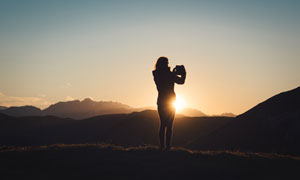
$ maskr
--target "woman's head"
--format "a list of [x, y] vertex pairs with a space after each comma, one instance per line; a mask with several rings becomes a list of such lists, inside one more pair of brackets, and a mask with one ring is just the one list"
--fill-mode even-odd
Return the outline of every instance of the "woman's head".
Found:
[[160, 70], [169, 69], [169, 62], [167, 57], [159, 57], [157, 61], [156, 62], [155, 66], [155, 70]]

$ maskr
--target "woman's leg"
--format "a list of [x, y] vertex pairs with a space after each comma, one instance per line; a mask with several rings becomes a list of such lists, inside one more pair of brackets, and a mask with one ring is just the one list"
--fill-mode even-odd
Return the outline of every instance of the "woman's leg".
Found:
[[169, 150], [171, 146], [172, 133], [173, 129], [173, 123], [175, 114], [175, 110], [171, 109], [170, 110], [168, 120], [167, 128], [166, 133], [166, 146], [167, 150]]
[[164, 112], [164, 108], [163, 108], [159, 106], [158, 107], [158, 111], [160, 119], [160, 128], [159, 133], [160, 143], [161, 149], [164, 149], [165, 147], [165, 136], [167, 124], [166, 113]]
[[165, 135], [166, 127], [165, 123], [163, 123], [161, 122], [159, 134], [160, 139], [160, 143], [161, 149], [164, 149], [165, 147]]

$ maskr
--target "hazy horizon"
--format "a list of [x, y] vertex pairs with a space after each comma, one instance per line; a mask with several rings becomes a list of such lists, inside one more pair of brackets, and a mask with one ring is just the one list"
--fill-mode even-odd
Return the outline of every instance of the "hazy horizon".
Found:
[[186, 1], [169, 0], [151, 1], [62, 1], [43, 1], [31, 0], [18, 2], [18, 1], [0, 1], [0, 21], [1, 25], [0, 38], [0, 105], [7, 106], [34, 105], [42, 109], [56, 102], [77, 99], [91, 98], [96, 101], [116, 101], [134, 107], [156, 106], [157, 93], [151, 72], [157, 57], [168, 56], [172, 68], [178, 64], [184, 64], [187, 70], [186, 83], [182, 86], [176, 85], [175, 90], [178, 95], [184, 98], [188, 107], [194, 108], [208, 114], [218, 114], [228, 112], [240, 114], [274, 95], [300, 86], [300, 36], [300, 1], [292, 0], [281, 0], [267, 1], [263, 0], [243, 1], [230, 0], [225, 2], [220, 0]]

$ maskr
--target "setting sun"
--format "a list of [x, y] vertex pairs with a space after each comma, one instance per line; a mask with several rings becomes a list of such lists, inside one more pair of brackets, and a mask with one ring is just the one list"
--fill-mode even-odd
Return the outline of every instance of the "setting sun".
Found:
[[181, 96], [177, 95], [176, 97], [176, 101], [173, 103], [175, 104], [173, 104], [176, 109], [176, 111], [179, 111], [185, 108], [186, 107], [186, 103], [185, 99]]

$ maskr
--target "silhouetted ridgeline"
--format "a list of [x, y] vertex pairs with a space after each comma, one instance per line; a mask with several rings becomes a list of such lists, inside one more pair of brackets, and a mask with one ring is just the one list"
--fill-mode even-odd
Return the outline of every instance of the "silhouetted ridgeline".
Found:
[[42, 111], [40, 109], [33, 106], [22, 106], [20, 107], [13, 107], [5, 108], [1, 110], [0, 109], [0, 113], [6, 114], [7, 115], [20, 117], [23, 116], [40, 116], [42, 115]]
[[0, 110], [3, 110], [7, 108], [8, 107], [2, 106], [0, 106]]
[[[39, 145], [61, 143], [69, 144], [77, 143], [108, 142], [125, 146], [134, 146], [144, 144], [158, 144], [158, 135], [159, 121], [157, 111], [151, 110], [127, 114], [122, 114], [104, 115], [78, 121], [68, 118], [60, 118], [53, 116], [12, 117], [2, 114], [0, 116], [0, 145]], [[174, 128], [174, 145], [179, 146], [184, 146], [201, 136], [209, 134], [232, 120], [232, 118], [224, 117], [190, 117], [178, 116], [175, 121]]]
[[271, 154], [253, 153], [228, 152], [224, 151], [203, 151], [197, 152], [179, 148], [175, 148], [166, 153], [158, 151], [158, 147], [149, 146], [131, 147], [127, 148], [105, 144], [80, 144], [70, 145], [61, 144], [56, 145], [37, 147], [30, 147], [4, 148], [0, 149], [0, 157], [1, 161], [0, 168], [1, 170], [0, 179], [41, 179], [45, 180], [60, 179], [126, 179], [130, 180], [135, 179], [141, 180], [166, 179], [185, 179], [207, 179], [211, 180], [228, 179], [244, 179], [293, 179], [298, 180], [300, 176], [299, 172], [300, 162], [299, 158]]
[[190, 108], [185, 108], [181, 110], [180, 113], [181, 114], [186, 115], [192, 117], [198, 117], [207, 116], [207, 115], [203, 113], [203, 112], [196, 109]]
[[[245, 113], [234, 118], [230, 117], [193, 117], [177, 116], [174, 123], [174, 132], [173, 145], [202, 150], [218, 150], [222, 149], [261, 152], [273, 152], [287, 154], [300, 155], [300, 87], [293, 90], [279, 94], [259, 104]], [[145, 144], [149, 144], [158, 145], [158, 133], [159, 121], [157, 112], [153, 110], [148, 110], [140, 112], [135, 112], [128, 114], [118, 114], [98, 116], [78, 121], [68, 118], [60, 118], [53, 116], [40, 116], [14, 117], [0, 114], [0, 145], [40, 145], [61, 143], [68, 144], [106, 142], [126, 146], [135, 146]]]
[[87, 98], [82, 101], [77, 100], [64, 102], [59, 102], [55, 104], [51, 105], [47, 109], [42, 110], [33, 106], [10, 107], [2, 110], [0, 112], [11, 116], [15, 116], [19, 117], [24, 116], [45, 116], [50, 115], [65, 118], [82, 119], [100, 115], [108, 114], [125, 113], [130, 113], [135, 111], [135, 109], [127, 105], [116, 102], [104, 101], [97, 102]]
[[124, 113], [129, 113], [134, 111], [135, 109], [127, 105], [116, 102], [112, 102], [106, 101], [108, 102], [99, 101], [101, 102], [96, 102], [88, 98], [87, 98], [82, 101], [77, 100], [73, 101], [65, 102], [60, 102], [50, 106], [44, 110], [43, 109], [43, 114], [46, 115], [52, 115], [60, 117], [67, 117], [71, 118], [80, 119], [87, 118], [99, 115], [107, 114]]
[[190, 147], [200, 149], [236, 149], [244, 151], [252, 151], [273, 152], [295, 154], [300, 154], [300, 86], [298, 88], [285, 92], [279, 94], [259, 104], [248, 111], [238, 116], [229, 123], [206, 137], [202, 137], [193, 143], [192, 143]]
[[[33, 106], [7, 107], [0, 106], [0, 113], [6, 114], [12, 116], [20, 117], [25, 116], [45, 116], [50, 115], [64, 118], [83, 119], [101, 115], [114, 114], [130, 113], [138, 111], [141, 111], [149, 109], [157, 109], [153, 107], [143, 108], [134, 108], [124, 104], [116, 102], [107, 101], [103, 101], [97, 102], [87, 98], [82, 101], [77, 100], [64, 102], [59, 102], [55, 104], [51, 105], [47, 108], [43, 110]], [[196, 109], [188, 108], [182, 109], [182, 114], [193, 117], [197, 117], [206, 116], [204, 113]]]

